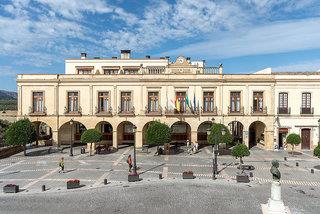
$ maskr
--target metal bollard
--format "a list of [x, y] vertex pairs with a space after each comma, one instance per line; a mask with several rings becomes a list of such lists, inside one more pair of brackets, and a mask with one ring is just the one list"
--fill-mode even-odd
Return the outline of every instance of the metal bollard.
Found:
[[297, 161], [296, 164], [297, 168], [299, 165], [299, 163]]
[[249, 175], [251, 177], [253, 177], [253, 172], [250, 172]]
[[42, 191], [46, 191], [46, 189], [45, 185], [42, 185]]
[[311, 169], [311, 173], [314, 174], [314, 169]]
[[108, 184], [107, 179], [104, 179], [104, 185], [107, 185]]
[[287, 161], [287, 157], [284, 157], [284, 161]]
[[160, 179], [164, 178], [162, 177], [162, 173], [159, 174], [159, 179]]

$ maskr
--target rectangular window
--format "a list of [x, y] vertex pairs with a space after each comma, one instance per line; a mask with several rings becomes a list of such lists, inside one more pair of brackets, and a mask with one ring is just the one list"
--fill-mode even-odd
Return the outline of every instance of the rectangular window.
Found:
[[44, 110], [44, 103], [43, 92], [33, 92], [33, 112], [43, 112]]
[[121, 111], [124, 112], [130, 112], [130, 111], [132, 107], [131, 94], [131, 92], [121, 92]]
[[256, 112], [263, 112], [263, 92], [253, 92], [253, 111]]
[[241, 108], [241, 92], [230, 92], [230, 112], [240, 112]]
[[179, 106], [178, 107], [176, 103], [176, 108], [179, 108], [178, 111], [184, 113], [182, 112], [186, 112], [186, 92], [177, 92], [176, 94], [176, 98]]
[[311, 108], [311, 93], [302, 93], [302, 108], [309, 109]]
[[77, 69], [77, 73], [80, 74], [92, 74], [94, 69], [94, 67], [93, 66], [89, 66], [87, 67], [76, 67]]
[[148, 92], [148, 108], [149, 112], [158, 112], [159, 108], [159, 92]]
[[104, 69], [103, 72], [104, 70], [104, 74], [111, 75], [118, 74], [119, 69]]
[[99, 108], [99, 112], [107, 112], [109, 107], [109, 93], [107, 92], [99, 92], [98, 95]]
[[279, 94], [279, 109], [287, 109], [288, 107], [288, 93], [282, 93], [284, 92], [280, 93]]
[[203, 111], [206, 112], [213, 112], [214, 110], [214, 92], [204, 92], [203, 95]]
[[68, 111], [71, 112], [78, 112], [79, 110], [79, 101], [78, 92], [68, 92]]

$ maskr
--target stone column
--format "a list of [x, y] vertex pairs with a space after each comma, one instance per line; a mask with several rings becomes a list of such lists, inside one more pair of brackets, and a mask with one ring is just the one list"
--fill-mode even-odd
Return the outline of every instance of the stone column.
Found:
[[265, 148], [268, 149], [273, 149], [274, 143], [274, 131], [272, 130], [269, 130], [265, 131]]
[[52, 145], [58, 147], [60, 146], [60, 143], [58, 138], [59, 134], [58, 136], [58, 131], [56, 130], [52, 130]]
[[196, 142], [197, 140], [197, 131], [191, 131], [191, 142]]
[[118, 143], [117, 132], [115, 129], [113, 132], [113, 137], [112, 142], [113, 140], [113, 146], [114, 148], [118, 148]]
[[249, 149], [249, 131], [243, 131], [243, 142]]
[[141, 132], [140, 130], [136, 132], [135, 137], [136, 148], [141, 148], [142, 146], [142, 130]]

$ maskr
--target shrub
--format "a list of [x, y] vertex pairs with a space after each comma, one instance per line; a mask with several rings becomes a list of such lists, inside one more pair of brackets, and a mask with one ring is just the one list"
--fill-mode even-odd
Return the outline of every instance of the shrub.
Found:
[[244, 144], [237, 143], [233, 148], [231, 152], [232, 156], [237, 157], [235, 158], [240, 158], [240, 170], [242, 167], [242, 162], [243, 164], [242, 158], [246, 156], [249, 156], [250, 154], [249, 148]]
[[102, 135], [98, 130], [94, 129], [89, 129], [85, 131], [81, 136], [81, 142], [84, 143], [90, 143], [90, 149], [89, 154], [91, 157], [92, 151], [91, 153], [92, 149], [92, 143], [96, 143], [101, 141], [102, 139]]
[[318, 145], [314, 150], [314, 156], [318, 157], [319, 159], [320, 157], [320, 145]]
[[161, 145], [162, 145], [166, 143], [170, 143], [171, 139], [171, 130], [169, 126], [167, 124], [159, 122], [160, 121], [154, 121], [150, 123], [146, 132], [146, 140], [148, 144], [153, 145], [157, 145], [157, 152], [160, 144]]
[[[214, 123], [211, 127], [210, 129], [211, 131], [209, 136], [208, 137], [208, 143], [213, 145], [218, 144], [224, 143], [228, 144], [232, 143], [232, 137], [229, 130], [225, 125], [221, 124]], [[222, 129], [226, 130], [224, 135], [222, 135]]]
[[294, 153], [294, 147], [295, 145], [299, 145], [301, 143], [301, 139], [299, 135], [294, 133], [292, 133], [288, 135], [286, 141], [287, 143], [292, 145], [292, 156]]

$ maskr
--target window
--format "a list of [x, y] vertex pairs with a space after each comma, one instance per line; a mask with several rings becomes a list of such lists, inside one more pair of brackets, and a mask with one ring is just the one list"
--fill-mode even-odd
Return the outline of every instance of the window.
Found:
[[148, 111], [151, 112], [158, 112], [159, 108], [159, 92], [148, 92]]
[[98, 95], [99, 108], [99, 112], [107, 112], [109, 107], [109, 93], [107, 92], [99, 92]]
[[253, 111], [256, 112], [263, 112], [263, 92], [253, 92]]
[[120, 70], [116, 69], [104, 69], [103, 72], [104, 70], [104, 74], [111, 75], [118, 74], [118, 71]]
[[123, 67], [123, 74], [138, 74], [138, 72], [140, 69], [140, 67]]
[[176, 95], [176, 99], [177, 101], [175, 102], [178, 102], [178, 106], [176, 103], [176, 107], [178, 111], [184, 113], [182, 112], [186, 112], [186, 92], [177, 92]]
[[230, 95], [230, 112], [240, 112], [241, 98], [240, 99], [241, 93], [242, 92], [231, 92]]
[[79, 108], [79, 103], [78, 103], [79, 101], [78, 92], [68, 92], [68, 111], [71, 112], [78, 112]]
[[203, 111], [206, 112], [213, 112], [214, 110], [214, 92], [204, 92], [203, 95]]
[[287, 109], [288, 107], [288, 93], [282, 93], [284, 92], [280, 93], [279, 94], [279, 109]]
[[33, 92], [33, 112], [43, 112], [44, 110], [44, 103], [43, 92]]
[[311, 93], [302, 93], [302, 108], [309, 109], [311, 108]]
[[130, 105], [132, 105], [131, 100], [131, 92], [121, 92], [121, 111], [124, 112], [130, 112], [132, 106]]
[[94, 67], [93, 66], [90, 66], [86, 67], [76, 67], [78, 75], [79, 74], [92, 74], [94, 69]]

